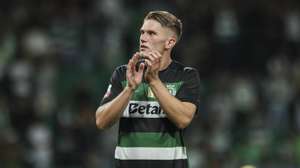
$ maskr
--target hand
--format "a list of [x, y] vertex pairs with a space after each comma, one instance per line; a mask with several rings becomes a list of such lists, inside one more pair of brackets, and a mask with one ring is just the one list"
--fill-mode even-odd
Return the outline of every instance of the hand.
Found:
[[127, 82], [128, 80], [127, 87], [128, 87], [133, 90], [135, 90], [142, 81], [143, 76], [143, 72], [145, 68], [145, 64], [143, 62], [139, 67], [137, 71], [136, 68], [136, 64], [138, 61], [140, 57], [140, 53], [136, 52], [133, 56], [129, 61], [127, 65], [126, 76]]
[[145, 77], [146, 81], [150, 83], [155, 80], [158, 80], [159, 78], [159, 72], [161, 64], [161, 59], [162, 55], [157, 51], [153, 50], [152, 51], [145, 53], [143, 53], [143, 54], [146, 59], [145, 59], [147, 66], [147, 68], [145, 73]]

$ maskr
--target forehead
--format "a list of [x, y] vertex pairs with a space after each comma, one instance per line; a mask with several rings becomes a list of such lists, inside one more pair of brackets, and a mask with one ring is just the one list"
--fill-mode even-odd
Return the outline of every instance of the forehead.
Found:
[[141, 30], [151, 30], [162, 31], [168, 29], [164, 27], [162, 27], [162, 26], [159, 22], [155, 20], [150, 19], [148, 20], [144, 20], [143, 24], [141, 28]]

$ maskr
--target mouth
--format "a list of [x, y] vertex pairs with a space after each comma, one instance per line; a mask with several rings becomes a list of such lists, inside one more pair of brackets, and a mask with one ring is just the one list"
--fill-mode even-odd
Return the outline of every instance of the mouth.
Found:
[[149, 49], [149, 47], [145, 45], [140, 45], [140, 50], [142, 51], [148, 49]]

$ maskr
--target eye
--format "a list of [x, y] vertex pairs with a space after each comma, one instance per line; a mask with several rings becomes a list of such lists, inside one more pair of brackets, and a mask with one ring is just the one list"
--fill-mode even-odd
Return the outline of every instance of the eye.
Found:
[[156, 32], [152, 31], [149, 31], [148, 34], [152, 36], [152, 35], [156, 35]]

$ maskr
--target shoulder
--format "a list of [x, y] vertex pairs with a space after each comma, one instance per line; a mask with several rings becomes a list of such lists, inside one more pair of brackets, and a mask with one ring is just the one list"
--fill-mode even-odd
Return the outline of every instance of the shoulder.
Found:
[[125, 65], [121, 65], [115, 68], [115, 71], [119, 72], [124, 71], [126, 71], [127, 67], [127, 65], [123, 64]]
[[184, 64], [174, 60], [174, 66], [175, 64], [174, 69], [177, 69], [175, 70], [180, 71], [184, 73], [185, 74], [194, 74], [198, 75], [198, 70], [196, 68], [184, 65]]
[[116, 67], [113, 72], [112, 77], [114, 79], [123, 80], [124, 77], [126, 73], [127, 66], [125, 65], [121, 65], [117, 67]]
[[121, 65], [117, 67], [116, 67], [114, 71], [114, 74], [122, 75], [122, 74], [126, 73], [127, 67], [127, 65]]
[[189, 66], [187, 66], [177, 61], [173, 63], [175, 63], [178, 70], [177, 71], [178, 76], [180, 76], [180, 80], [184, 83], [185, 87], [190, 89], [193, 88], [198, 88], [200, 85], [200, 78], [198, 70], [196, 68]]

